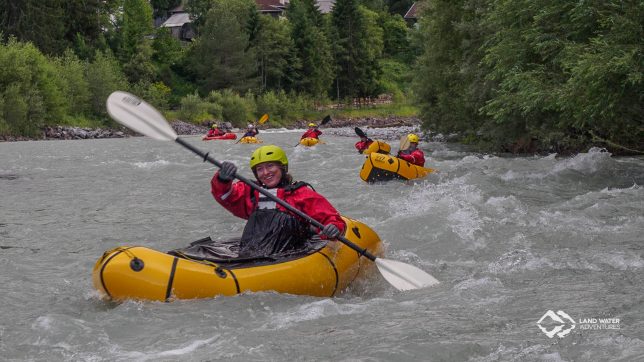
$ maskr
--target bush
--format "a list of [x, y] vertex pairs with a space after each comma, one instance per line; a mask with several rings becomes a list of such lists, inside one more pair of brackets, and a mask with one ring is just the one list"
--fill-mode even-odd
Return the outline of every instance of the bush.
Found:
[[[128, 84], [122, 71], [116, 59], [109, 53], [104, 53], [98, 52], [93, 62], [86, 67], [86, 78], [88, 82], [90, 94], [90, 105], [92, 113], [98, 116], [107, 118], [106, 105], [106, 100], [111, 93], [118, 90], [128, 90]], [[108, 126], [112, 126], [116, 123], [108, 123]]]
[[0, 44], [0, 97], [3, 101], [2, 112], [3, 127], [5, 133], [30, 136], [36, 135], [44, 124], [61, 118], [64, 113], [64, 97], [61, 91], [64, 87], [55, 65], [47, 58], [31, 43], [21, 43], [12, 38], [5, 44]]
[[183, 120], [195, 123], [198, 123], [204, 120], [214, 118], [215, 115], [210, 113], [213, 109], [212, 105], [209, 104], [200, 98], [198, 94], [194, 93], [186, 96], [181, 99], [181, 104], [178, 116]]
[[406, 101], [405, 93], [410, 91], [411, 78], [410, 76], [411, 70], [410, 66], [399, 61], [391, 59], [380, 60], [380, 64], [383, 72], [379, 85], [379, 87], [383, 93], [391, 94], [394, 102], [398, 103]]
[[61, 77], [62, 85], [61, 91], [63, 92], [67, 114], [76, 115], [84, 115], [88, 113], [89, 109], [90, 97], [89, 84], [85, 76], [84, 70], [86, 66], [85, 62], [80, 60], [69, 48], [60, 58], [56, 58], [54, 61], [59, 70], [57, 74]]
[[260, 115], [268, 112], [272, 122], [279, 125], [284, 125], [297, 119], [301, 119], [308, 110], [313, 109], [313, 102], [308, 98], [306, 96], [294, 94], [288, 94], [283, 91], [276, 92], [270, 91], [258, 96], [256, 101], [257, 105], [257, 113]]
[[168, 102], [171, 91], [171, 89], [162, 82], [149, 83], [147, 82], [139, 82], [132, 87], [132, 92], [156, 108], [160, 110], [164, 110], [168, 108]]
[[229, 89], [218, 91], [212, 91], [205, 100], [221, 108], [221, 119], [226, 122], [230, 122], [237, 127], [243, 127], [246, 122], [255, 118], [253, 114], [255, 109], [254, 101], [252, 96], [245, 97], [243, 98], [233, 91]]

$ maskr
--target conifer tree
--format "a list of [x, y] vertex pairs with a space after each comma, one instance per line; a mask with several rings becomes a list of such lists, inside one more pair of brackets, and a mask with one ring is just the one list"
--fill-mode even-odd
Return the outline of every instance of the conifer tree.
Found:
[[195, 80], [199, 85], [203, 94], [207, 94], [211, 91], [228, 87], [241, 91], [256, 87], [256, 66], [254, 48], [250, 47], [248, 30], [248, 4], [254, 5], [245, 0], [217, 0], [205, 16], [204, 23], [190, 53], [190, 66]]
[[119, 23], [118, 36], [118, 57], [123, 62], [128, 62], [136, 52], [139, 44], [143, 42], [146, 35], [151, 35], [153, 31], [152, 8], [147, 0], [129, 0], [124, 2], [123, 7], [123, 12], [122, 17]]
[[258, 68], [260, 79], [260, 90], [273, 89], [277, 90], [286, 88], [293, 81], [291, 72], [294, 67], [299, 67], [295, 54], [294, 42], [290, 36], [290, 32], [289, 23], [270, 16], [262, 16], [259, 18], [260, 24], [259, 31], [255, 40], [257, 54]]
[[290, 2], [287, 12], [287, 16], [291, 25], [291, 37], [294, 41], [298, 62], [303, 67], [294, 75], [295, 81], [294, 88], [312, 95], [318, 98], [325, 97], [330, 87], [333, 78], [332, 57], [329, 43], [323, 29], [323, 21], [322, 16], [314, 0], [295, 0]]
[[334, 50], [336, 66], [336, 85], [339, 97], [344, 98], [368, 96], [375, 95], [380, 74], [380, 68], [377, 61], [382, 52], [382, 30], [377, 27], [375, 13], [358, 5], [358, 0], [337, 0], [332, 13], [332, 21], [334, 40]]

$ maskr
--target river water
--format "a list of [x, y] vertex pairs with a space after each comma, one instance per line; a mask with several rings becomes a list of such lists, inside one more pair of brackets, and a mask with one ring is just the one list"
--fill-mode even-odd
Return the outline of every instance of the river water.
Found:
[[[0, 359], [45, 361], [304, 360], [433, 361], [644, 361], [644, 157], [615, 157], [597, 148], [570, 158], [551, 156], [503, 157], [473, 153], [451, 144], [421, 143], [429, 157], [427, 165], [441, 171], [423, 180], [368, 185], [357, 177], [363, 160], [352, 147], [356, 137], [327, 136], [326, 143], [313, 148], [295, 147], [301, 131], [262, 133], [263, 140], [286, 148], [294, 178], [309, 182], [344, 214], [370, 225], [385, 242], [387, 259], [399, 260], [424, 269], [442, 282], [436, 287], [400, 293], [376, 274], [333, 299], [279, 294], [267, 292], [189, 301], [109, 303], [101, 300], [91, 284], [91, 268], [104, 251], [120, 245], [142, 245], [161, 250], [177, 248], [205, 236], [228, 237], [239, 236], [245, 222], [230, 215], [210, 198], [209, 181], [215, 168], [176, 144], [144, 138], [0, 143]], [[223, 141], [202, 142], [197, 136], [186, 139], [211, 153], [216, 159], [235, 161], [246, 176], [253, 177], [246, 165], [255, 146]], [[555, 330], [569, 332], [562, 337], [545, 335]]]

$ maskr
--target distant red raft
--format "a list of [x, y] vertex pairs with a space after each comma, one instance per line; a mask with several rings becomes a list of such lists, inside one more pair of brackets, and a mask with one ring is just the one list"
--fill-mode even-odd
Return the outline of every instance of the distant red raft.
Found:
[[226, 133], [226, 134], [219, 136], [205, 136], [201, 139], [205, 141], [212, 140], [233, 140], [237, 138], [237, 135], [234, 133]]

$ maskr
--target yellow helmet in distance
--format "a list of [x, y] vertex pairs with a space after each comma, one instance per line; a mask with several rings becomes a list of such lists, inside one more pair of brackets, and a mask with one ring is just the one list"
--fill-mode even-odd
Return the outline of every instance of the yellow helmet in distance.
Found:
[[410, 143], [418, 143], [419, 141], [419, 137], [415, 134], [409, 134], [407, 137]]
[[316, 124], [314, 123], [310, 123], [309, 122], [308, 127], [316, 127]]

